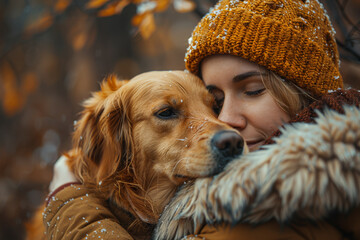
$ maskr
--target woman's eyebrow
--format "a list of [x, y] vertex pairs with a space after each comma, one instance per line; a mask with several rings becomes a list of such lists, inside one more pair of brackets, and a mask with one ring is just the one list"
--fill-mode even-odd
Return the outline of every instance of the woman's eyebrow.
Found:
[[255, 71], [251, 71], [253, 72], [248, 72], [234, 76], [232, 80], [234, 81], [232, 82], [237, 82], [253, 76], [256, 76], [266, 74], [261, 72]]

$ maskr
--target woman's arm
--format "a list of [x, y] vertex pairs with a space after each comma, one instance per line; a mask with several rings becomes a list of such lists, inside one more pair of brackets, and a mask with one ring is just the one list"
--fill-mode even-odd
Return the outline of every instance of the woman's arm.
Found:
[[109, 209], [107, 201], [77, 182], [77, 180], [66, 164], [67, 158], [62, 156], [54, 166], [54, 178], [50, 185], [50, 189], [51, 193], [48, 198], [47, 205], [44, 210], [43, 221], [46, 231], [46, 235], [48, 239], [58, 240], [63, 239], [70, 239], [74, 240], [81, 239], [133, 239], [124, 228], [122, 228], [116, 218]]

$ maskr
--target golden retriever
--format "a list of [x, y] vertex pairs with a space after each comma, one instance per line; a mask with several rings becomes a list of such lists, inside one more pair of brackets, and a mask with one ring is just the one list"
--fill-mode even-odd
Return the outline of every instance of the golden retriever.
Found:
[[[218, 120], [214, 112], [215, 102], [213, 96], [208, 92], [199, 78], [183, 71], [160, 71], [140, 74], [129, 81], [120, 81], [114, 76], [109, 76], [102, 84], [101, 89], [85, 102], [84, 109], [78, 122], [73, 137], [73, 149], [68, 153], [70, 167], [81, 182], [102, 193], [116, 208], [125, 210], [131, 214], [137, 222], [137, 226], [142, 224], [154, 226], [159, 218], [160, 214], [178, 189], [187, 180], [211, 176], [221, 172], [226, 164], [247, 150], [243, 139], [236, 130]], [[137, 229], [129, 227], [127, 231], [133, 236], [138, 235]]]

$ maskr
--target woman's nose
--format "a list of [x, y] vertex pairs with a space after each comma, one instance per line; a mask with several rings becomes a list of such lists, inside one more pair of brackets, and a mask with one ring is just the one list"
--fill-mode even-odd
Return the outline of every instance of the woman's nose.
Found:
[[234, 104], [233, 103], [224, 101], [223, 107], [222, 108], [218, 117], [219, 120], [226, 123], [232, 127], [241, 130], [245, 128], [247, 123], [246, 119], [240, 108]]

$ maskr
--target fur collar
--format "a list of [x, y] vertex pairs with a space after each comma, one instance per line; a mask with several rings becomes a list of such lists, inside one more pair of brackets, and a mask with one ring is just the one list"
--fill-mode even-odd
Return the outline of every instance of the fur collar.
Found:
[[240, 222], [259, 223], [274, 219], [281, 223], [285, 223], [295, 218], [302, 218], [313, 220], [324, 218], [333, 212], [347, 212], [360, 205], [360, 109], [355, 107], [344, 107], [345, 113], [341, 114], [334, 111], [326, 110], [322, 113], [317, 112], [318, 116], [314, 124], [297, 123], [285, 127], [282, 131], [282, 135], [275, 140], [275, 144], [265, 146], [262, 150], [251, 153], [229, 164], [225, 171], [212, 178], [198, 179], [194, 182], [184, 185], [165, 209], [162, 214], [155, 232], [154, 239], [177, 239], [194, 232], [197, 226], [204, 224], [228, 223], [233, 224]]

